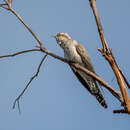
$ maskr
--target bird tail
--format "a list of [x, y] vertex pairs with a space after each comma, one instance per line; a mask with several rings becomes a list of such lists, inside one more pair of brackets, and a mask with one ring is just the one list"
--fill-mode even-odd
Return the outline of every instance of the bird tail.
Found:
[[99, 93], [95, 95], [96, 98], [99, 103], [105, 108], [107, 108], [107, 104], [103, 96], [101, 95], [103, 94], [99, 94]]
[[95, 80], [89, 76], [82, 72], [78, 71], [75, 71], [72, 67], [72, 70], [75, 74], [76, 76], [80, 81], [85, 88], [94, 96], [101, 105], [102, 106], [105, 108], [107, 108], [107, 104], [98, 86]]

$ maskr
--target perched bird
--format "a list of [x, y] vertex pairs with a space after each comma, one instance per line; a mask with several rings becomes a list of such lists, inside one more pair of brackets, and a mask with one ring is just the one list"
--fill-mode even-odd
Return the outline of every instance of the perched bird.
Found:
[[[88, 69], [90, 71], [95, 73], [95, 72], [90, 59], [86, 50], [82, 45], [75, 40], [72, 40], [72, 39], [68, 34], [64, 32], [61, 32], [59, 33], [55, 36], [53, 37], [55, 37], [57, 42], [64, 51], [64, 57], [71, 61], [73, 61]], [[107, 105], [103, 96], [101, 92], [95, 79], [83, 72], [77, 69], [72, 66], [70, 66], [72, 70], [76, 76], [85, 88], [93, 95], [104, 108], [107, 108]]]

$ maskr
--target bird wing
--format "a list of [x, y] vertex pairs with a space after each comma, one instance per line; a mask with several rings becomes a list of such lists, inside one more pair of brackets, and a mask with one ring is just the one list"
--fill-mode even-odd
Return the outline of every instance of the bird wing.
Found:
[[95, 73], [92, 63], [88, 55], [88, 53], [84, 47], [79, 43], [76, 45], [76, 50], [79, 55], [80, 55], [82, 62], [83, 63], [85, 68], [86, 68], [90, 71]]
[[[107, 108], [107, 105], [101, 92], [97, 84], [95, 79], [83, 72], [75, 69], [75, 68], [71, 66], [72, 70], [75, 74], [76, 76], [85, 88], [94, 96], [95, 96], [98, 101], [103, 107]], [[80, 43], [76, 45], [76, 50], [79, 55], [80, 55], [82, 63], [80, 63], [80, 65], [86, 68], [90, 71], [95, 73], [94, 69], [92, 65], [92, 63], [85, 48], [84, 48]]]
[[[72, 69], [75, 74], [80, 81], [84, 86], [91, 94], [95, 94], [98, 88], [98, 86], [95, 79], [83, 72], [78, 70], [73, 67], [72, 68]], [[81, 59], [82, 62], [80, 63], [79, 64], [84, 67], [88, 69], [90, 71], [95, 73], [94, 69], [92, 65], [92, 63], [85, 48], [79, 43], [76, 45], [76, 50], [79, 55], [80, 55]]]

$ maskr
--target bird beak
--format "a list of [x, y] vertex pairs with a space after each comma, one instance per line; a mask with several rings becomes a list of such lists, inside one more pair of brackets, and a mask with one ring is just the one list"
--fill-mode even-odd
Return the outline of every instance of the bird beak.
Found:
[[52, 35], [51, 37], [56, 38], [56, 35]]

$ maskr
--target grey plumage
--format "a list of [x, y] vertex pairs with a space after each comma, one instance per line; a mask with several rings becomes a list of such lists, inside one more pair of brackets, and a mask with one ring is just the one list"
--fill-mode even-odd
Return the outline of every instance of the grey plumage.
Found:
[[[58, 33], [55, 37], [57, 41], [57, 42], [61, 47], [64, 51], [64, 55], [67, 59], [78, 63], [82, 66], [95, 73], [93, 66], [86, 50], [81, 44], [74, 40], [72, 40], [70, 36], [66, 33], [65, 33], [61, 32], [63, 33]], [[103, 96], [99, 88], [95, 79], [83, 72], [74, 68], [73, 66], [70, 66], [72, 70], [76, 76], [85, 88], [93, 95], [104, 108], [107, 108], [107, 105]]]

